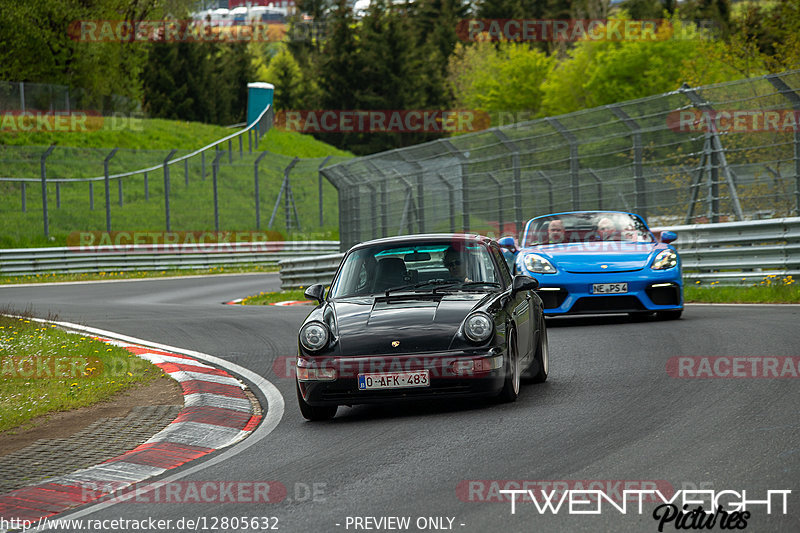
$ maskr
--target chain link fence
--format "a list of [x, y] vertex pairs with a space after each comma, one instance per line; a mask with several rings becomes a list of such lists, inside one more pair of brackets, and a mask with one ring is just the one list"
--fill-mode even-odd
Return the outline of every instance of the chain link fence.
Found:
[[93, 148], [51, 146], [0, 146], [0, 164], [6, 177], [0, 177], [0, 214], [5, 235], [29, 235], [32, 224], [42, 227], [46, 237], [53, 231], [190, 231], [205, 230], [224, 231], [249, 229], [278, 231], [285, 233], [332, 231], [337, 227], [335, 187], [321, 178], [320, 167], [347, 159], [340, 156], [301, 159], [259, 150], [259, 140], [272, 126], [273, 114], [270, 108], [252, 125], [196, 151]]
[[90, 95], [88, 91], [78, 88], [73, 88], [63, 85], [26, 82], [16, 82], [0, 81], [0, 111], [10, 111], [25, 112], [36, 111], [69, 113], [75, 111], [95, 111], [99, 115], [109, 115], [113, 113], [126, 113], [141, 112], [141, 103], [119, 95], [108, 95], [99, 99]]
[[696, 88], [685, 86], [666, 94], [496, 128], [349, 160], [320, 171], [339, 191], [340, 240], [344, 249], [365, 239], [408, 233], [465, 231], [497, 235], [519, 235], [525, 221], [537, 215], [561, 211], [606, 209], [637, 212], [652, 225], [664, 225], [773, 218], [800, 214], [800, 94], [800, 70]]

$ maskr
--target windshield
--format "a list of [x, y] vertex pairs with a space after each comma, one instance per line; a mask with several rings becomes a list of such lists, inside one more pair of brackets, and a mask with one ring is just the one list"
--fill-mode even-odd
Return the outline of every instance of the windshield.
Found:
[[604, 212], [585, 212], [554, 215], [533, 219], [526, 230], [523, 246], [531, 246], [547, 244], [580, 243], [599, 241], [637, 242], [655, 242], [652, 235], [642, 220], [635, 216], [626, 213]]
[[448, 288], [468, 290], [496, 290], [505, 285], [493, 263], [488, 249], [481, 243], [464, 241], [406, 243], [404, 244], [377, 245], [356, 250], [349, 254], [331, 288], [331, 297], [336, 298], [386, 293], [390, 289], [422, 291], [433, 291]]

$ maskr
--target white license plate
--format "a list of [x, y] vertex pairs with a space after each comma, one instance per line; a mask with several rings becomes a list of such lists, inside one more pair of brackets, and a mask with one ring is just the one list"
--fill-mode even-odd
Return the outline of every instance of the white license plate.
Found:
[[381, 373], [361, 374], [358, 375], [358, 390], [393, 389], [398, 388], [421, 387], [426, 387], [430, 386], [429, 370], [420, 370], [418, 371]]
[[592, 294], [603, 294], [628, 293], [628, 283], [606, 283], [602, 284], [592, 284]]

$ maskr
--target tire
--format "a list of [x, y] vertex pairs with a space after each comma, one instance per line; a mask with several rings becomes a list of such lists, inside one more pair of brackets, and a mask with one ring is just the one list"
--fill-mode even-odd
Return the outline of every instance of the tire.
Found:
[[537, 374], [530, 374], [530, 367], [524, 376], [527, 380], [533, 383], [542, 383], [546, 381], [549, 373], [549, 347], [546, 326], [545, 328], [544, 318], [541, 319], [539, 341], [534, 359], [534, 364], [537, 369]]
[[660, 311], [656, 313], [657, 319], [662, 320], [675, 320], [680, 318], [682, 314], [683, 309], [677, 309], [679, 310]]
[[296, 385], [297, 398], [301, 413], [306, 420], [313, 421], [320, 421], [332, 419], [335, 415], [338, 409], [338, 406], [313, 406], [308, 404], [303, 398], [297, 383]]
[[512, 331], [509, 337], [507, 353], [508, 353], [507, 364], [505, 367], [505, 375], [503, 388], [498, 395], [498, 400], [504, 403], [510, 403], [515, 401], [519, 394], [521, 383], [521, 371], [519, 366], [518, 353], [516, 339], [516, 334]]

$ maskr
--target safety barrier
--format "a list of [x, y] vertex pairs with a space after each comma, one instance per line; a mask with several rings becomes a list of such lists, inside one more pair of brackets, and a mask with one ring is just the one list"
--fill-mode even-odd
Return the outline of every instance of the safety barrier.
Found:
[[[800, 278], [800, 217], [754, 221], [708, 224], [683, 225], [652, 228], [655, 233], [668, 230], [678, 233], [678, 239], [674, 243], [681, 256], [684, 281], [691, 282], [750, 285], [769, 276], [791, 276]], [[305, 287], [315, 283], [330, 283], [344, 254], [333, 254], [314, 258], [302, 258], [279, 261], [282, 289]]]
[[10, 249], [0, 250], [0, 275], [22, 276], [49, 273], [82, 273], [95, 272], [163, 270], [174, 269], [197, 269], [250, 264], [275, 265], [282, 259], [301, 256], [315, 257], [337, 251], [339, 247], [339, 241], [273, 241], [261, 242], [135, 245], [37, 248], [33, 249]]

